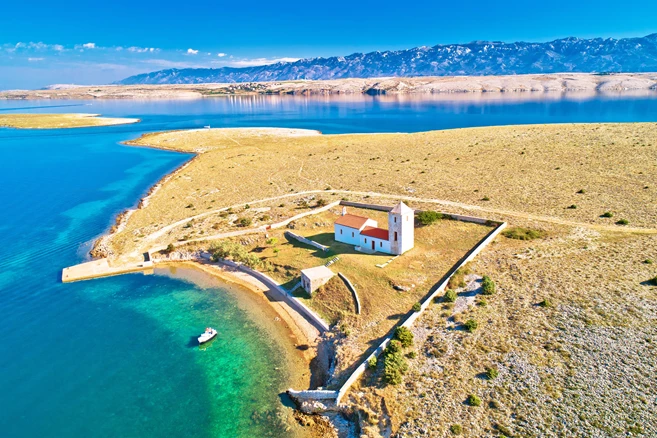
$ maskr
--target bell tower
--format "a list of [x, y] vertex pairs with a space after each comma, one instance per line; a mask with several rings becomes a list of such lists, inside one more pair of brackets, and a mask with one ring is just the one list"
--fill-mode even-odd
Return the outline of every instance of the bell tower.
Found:
[[414, 247], [414, 210], [409, 207], [402, 202], [400, 202], [389, 212], [388, 219], [389, 240], [391, 253], [398, 255], [410, 250]]

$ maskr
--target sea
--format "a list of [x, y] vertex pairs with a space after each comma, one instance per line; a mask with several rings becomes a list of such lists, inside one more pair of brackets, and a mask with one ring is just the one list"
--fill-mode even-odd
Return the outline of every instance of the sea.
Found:
[[[124, 100], [120, 101], [0, 101], [0, 114], [28, 112], [80, 112], [142, 119], [137, 125], [50, 130], [0, 129], [0, 437], [238, 437], [287, 436], [291, 433], [280, 414], [291, 377], [288, 362], [281, 355], [281, 342], [239, 298], [245, 291], [221, 282], [200, 281], [162, 269], [150, 275], [134, 274], [69, 284], [61, 283], [61, 268], [87, 260], [92, 241], [107, 231], [119, 213], [134, 206], [155, 182], [192, 157], [188, 154], [125, 146], [122, 142], [153, 131], [210, 127], [285, 127], [315, 129], [327, 133], [406, 132], [515, 124], [614, 122], [657, 122], [657, 93], [603, 95], [487, 93], [483, 95], [320, 96], [241, 96], [169, 101]], [[208, 326], [218, 328], [220, 335], [208, 348], [200, 349], [193, 340]]]

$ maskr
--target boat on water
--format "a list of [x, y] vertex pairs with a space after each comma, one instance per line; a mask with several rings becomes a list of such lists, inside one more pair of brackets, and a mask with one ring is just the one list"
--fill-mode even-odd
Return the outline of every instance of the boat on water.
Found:
[[216, 336], [218, 332], [214, 329], [210, 327], [207, 327], [204, 333], [198, 337], [198, 340], [199, 344], [203, 344], [211, 340]]

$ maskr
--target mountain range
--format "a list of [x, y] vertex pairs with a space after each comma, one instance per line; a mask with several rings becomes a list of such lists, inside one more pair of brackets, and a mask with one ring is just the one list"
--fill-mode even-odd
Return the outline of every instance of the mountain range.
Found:
[[170, 69], [132, 76], [118, 82], [122, 85], [143, 84], [176, 84], [253, 82], [299, 80], [321, 80], [351, 78], [438, 76], [456, 76], [507, 75], [575, 72], [602, 73], [637, 72], [657, 72], [657, 33], [643, 37], [615, 39], [611, 38], [582, 39], [571, 37], [540, 43], [520, 42], [510, 43], [477, 41], [466, 44], [454, 44], [419, 47], [403, 50], [356, 53], [346, 56], [302, 59], [294, 62], [281, 62], [267, 65], [239, 68], [235, 67]]

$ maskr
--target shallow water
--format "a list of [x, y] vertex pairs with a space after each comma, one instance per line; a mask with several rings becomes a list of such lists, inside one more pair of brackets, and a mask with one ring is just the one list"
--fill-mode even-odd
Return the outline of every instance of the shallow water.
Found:
[[[0, 334], [0, 429], [2, 436], [38, 437], [117, 436], [281, 436], [287, 434], [273, 413], [280, 405], [279, 395], [289, 381], [286, 362], [278, 352], [279, 345], [242, 305], [230, 288], [220, 285], [200, 286], [169, 275], [131, 275], [64, 285], [59, 280], [61, 268], [82, 261], [92, 240], [110, 226], [115, 215], [134, 204], [154, 182], [189, 158], [183, 154], [122, 146], [119, 142], [153, 130], [232, 126], [273, 126], [318, 129], [326, 133], [415, 131], [473, 126], [531, 123], [657, 121], [657, 99], [653, 96], [630, 98], [606, 97], [584, 98], [576, 95], [563, 97], [484, 97], [473, 100], [463, 98], [354, 96], [330, 98], [272, 97], [219, 98], [193, 101], [102, 101], [84, 102], [0, 101], [0, 111], [11, 113], [31, 106], [30, 112], [89, 112], [142, 118], [141, 124], [96, 128], [40, 131], [0, 129]], [[221, 336], [207, 349], [201, 350], [191, 341], [207, 325], [217, 326]]]

